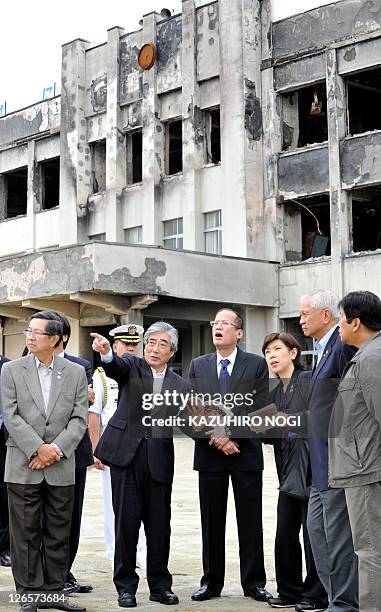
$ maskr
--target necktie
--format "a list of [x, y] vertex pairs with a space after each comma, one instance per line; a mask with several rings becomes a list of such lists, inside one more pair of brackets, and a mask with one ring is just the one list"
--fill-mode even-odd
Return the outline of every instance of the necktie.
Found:
[[227, 368], [230, 363], [229, 359], [222, 359], [220, 362], [221, 367], [219, 376], [219, 380], [222, 397], [226, 395], [228, 383], [230, 376], [228, 371]]

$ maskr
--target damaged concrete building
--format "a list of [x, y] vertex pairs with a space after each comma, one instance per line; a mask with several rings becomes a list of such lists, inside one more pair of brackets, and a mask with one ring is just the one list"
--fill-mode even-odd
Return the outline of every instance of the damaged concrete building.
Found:
[[246, 328], [244, 348], [259, 351], [264, 334], [279, 327], [296, 332], [299, 295], [318, 288], [334, 289], [339, 295], [351, 289], [366, 288], [381, 294], [381, 275], [377, 273], [381, 259], [381, 11], [380, 0], [343, 0], [274, 23], [270, 0], [182, 0], [182, 14], [172, 15], [167, 11], [144, 15], [139, 29], [129, 34], [119, 27], [108, 30], [106, 43], [96, 46], [80, 38], [62, 46], [62, 95], [0, 118], [0, 313], [3, 329], [2, 352], [13, 358], [23, 351], [25, 319], [39, 308], [55, 308], [69, 315], [73, 328], [71, 351], [91, 357], [89, 330], [107, 331], [116, 324], [133, 321], [147, 325], [161, 317], [180, 328], [181, 343], [174, 367], [185, 373], [190, 357], [211, 349], [209, 321], [221, 304], [229, 304], [243, 312]]

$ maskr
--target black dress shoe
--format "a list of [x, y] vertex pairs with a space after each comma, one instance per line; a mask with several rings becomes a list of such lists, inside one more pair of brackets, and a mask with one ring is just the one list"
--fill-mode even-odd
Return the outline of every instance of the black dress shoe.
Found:
[[81, 583], [77, 581], [73, 574], [70, 571], [63, 589], [65, 594], [74, 593], [88, 593], [93, 590], [93, 586], [88, 583]]
[[21, 612], [37, 612], [37, 608], [36, 604], [32, 603], [23, 603], [25, 604], [21, 604], [19, 609], [20, 611]]
[[50, 609], [61, 610], [65, 612], [87, 612], [85, 607], [72, 604], [65, 600], [66, 601], [60, 602], [52, 602], [50, 603], [38, 604], [38, 609]]
[[208, 600], [212, 598], [215, 598], [220, 597], [220, 592], [207, 584], [204, 584], [191, 595], [191, 599], [195, 601], [203, 601]]
[[163, 589], [158, 591], [152, 592], [150, 594], [150, 601], [154, 601], [162, 604], [169, 605], [174, 605], [179, 603], [179, 600], [176, 594], [175, 594], [170, 590]]
[[274, 608], [295, 608], [295, 601], [288, 600], [283, 597], [279, 596], [274, 598], [274, 597], [267, 600], [269, 605]]
[[272, 599], [272, 596], [265, 588], [256, 586], [243, 592], [246, 597], [251, 597], [257, 601], [267, 602], [270, 599]]
[[325, 610], [326, 610], [326, 606], [320, 604], [320, 605], [316, 603], [311, 600], [302, 600], [300, 603], [295, 605], [295, 608], [296, 612], [321, 612]]
[[10, 567], [11, 565], [11, 559], [9, 551], [2, 551], [0, 554], [0, 565], [6, 567]]
[[124, 593], [118, 597], [118, 603], [120, 607], [135, 607], [137, 606], [135, 594], [133, 593], [126, 592]]

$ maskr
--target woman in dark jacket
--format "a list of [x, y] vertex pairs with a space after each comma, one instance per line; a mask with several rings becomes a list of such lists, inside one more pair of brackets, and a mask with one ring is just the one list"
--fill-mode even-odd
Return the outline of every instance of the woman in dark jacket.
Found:
[[[269, 367], [279, 380], [274, 389], [270, 392], [269, 403], [275, 403], [279, 412], [289, 416], [298, 416], [301, 424], [292, 429], [285, 427], [271, 432], [280, 487], [277, 510], [277, 525], [275, 545], [275, 563], [278, 597], [271, 598], [268, 602], [270, 606], [277, 608], [295, 607], [297, 612], [327, 610], [327, 598], [316, 571], [306, 525], [308, 502], [307, 475], [308, 469], [308, 445], [306, 440], [302, 438], [306, 423], [306, 405], [309, 373], [303, 372], [300, 363], [301, 348], [297, 340], [290, 334], [283, 332], [275, 332], [265, 337], [262, 350]], [[304, 582], [302, 572], [302, 549], [299, 537], [301, 526], [303, 530], [304, 551], [307, 573]]]

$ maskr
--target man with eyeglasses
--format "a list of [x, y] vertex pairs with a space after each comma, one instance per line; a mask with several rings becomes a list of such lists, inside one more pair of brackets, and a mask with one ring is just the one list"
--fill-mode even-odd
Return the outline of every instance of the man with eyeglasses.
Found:
[[[94, 453], [97, 459], [110, 467], [115, 525], [114, 583], [118, 593], [118, 604], [122, 607], [136, 607], [136, 594], [139, 578], [135, 570], [136, 562], [136, 550], [141, 520], [144, 524], [147, 541], [147, 580], [150, 591], [150, 600], [168, 605], [177, 604], [179, 599], [172, 591], [172, 577], [168, 570], [170, 535], [171, 495], [174, 467], [174, 451], [171, 427], [165, 425], [156, 432], [145, 424], [145, 417], [176, 415], [180, 408], [173, 402], [158, 402], [169, 392], [187, 393], [187, 382], [168, 368], [168, 363], [177, 350], [178, 342], [178, 331], [171, 325], [163, 321], [151, 324], [144, 336], [144, 358], [139, 358], [125, 353], [122, 358], [112, 353], [109, 341], [101, 335], [92, 332], [93, 349], [101, 354], [104, 369], [107, 375], [118, 382], [120, 390], [117, 410], [110, 419]], [[151, 397], [151, 405], [144, 403]]]
[[[266, 601], [273, 596], [265, 589], [266, 579], [264, 560], [262, 522], [262, 480], [263, 460], [261, 440], [243, 428], [235, 431], [233, 428], [220, 438], [199, 438], [195, 440], [194, 469], [199, 472], [199, 490], [203, 551], [203, 574], [200, 587], [191, 597], [195, 602], [219, 597], [224, 584], [225, 564], [225, 531], [229, 480], [231, 479], [234, 493], [239, 544], [241, 583], [245, 595], [259, 601]], [[265, 361], [261, 356], [240, 350], [237, 345], [243, 335], [243, 321], [239, 313], [229, 308], [223, 308], [216, 313], [215, 320], [211, 322], [213, 342], [217, 352], [192, 359], [188, 375], [194, 393], [226, 398], [228, 394], [234, 405], [232, 412], [237, 416], [249, 413], [263, 406], [268, 390], [268, 369]]]
[[[101, 436], [117, 408], [119, 392], [118, 383], [106, 375], [103, 368], [99, 367], [94, 370], [93, 383], [95, 395], [95, 401], [89, 408], [89, 431], [94, 451]], [[110, 468], [95, 458], [95, 467], [102, 471], [104, 515], [104, 533], [106, 548], [106, 553], [109, 559], [113, 559], [115, 550], [115, 525], [112, 501], [111, 481]], [[132, 355], [139, 356], [144, 332], [144, 328], [138, 324], [120, 325], [110, 330], [109, 334], [114, 340], [112, 346], [114, 353], [121, 358], [126, 353]], [[146, 569], [146, 541], [144, 528], [141, 524], [138, 540], [136, 566], [142, 569]]]
[[25, 332], [29, 355], [4, 364], [1, 373], [1, 388], [4, 422], [9, 433], [5, 471], [5, 479], [8, 484], [12, 570], [17, 592], [24, 597], [25, 603], [21, 603], [21, 611], [35, 612], [39, 608], [52, 608], [69, 611], [86, 611], [83, 607], [75, 606], [67, 601], [62, 593], [67, 572], [70, 525], [74, 493], [75, 471], [75, 450], [87, 427], [87, 383], [84, 368], [54, 354], [54, 348], [62, 336], [62, 324], [52, 311], [42, 311], [33, 315]]

